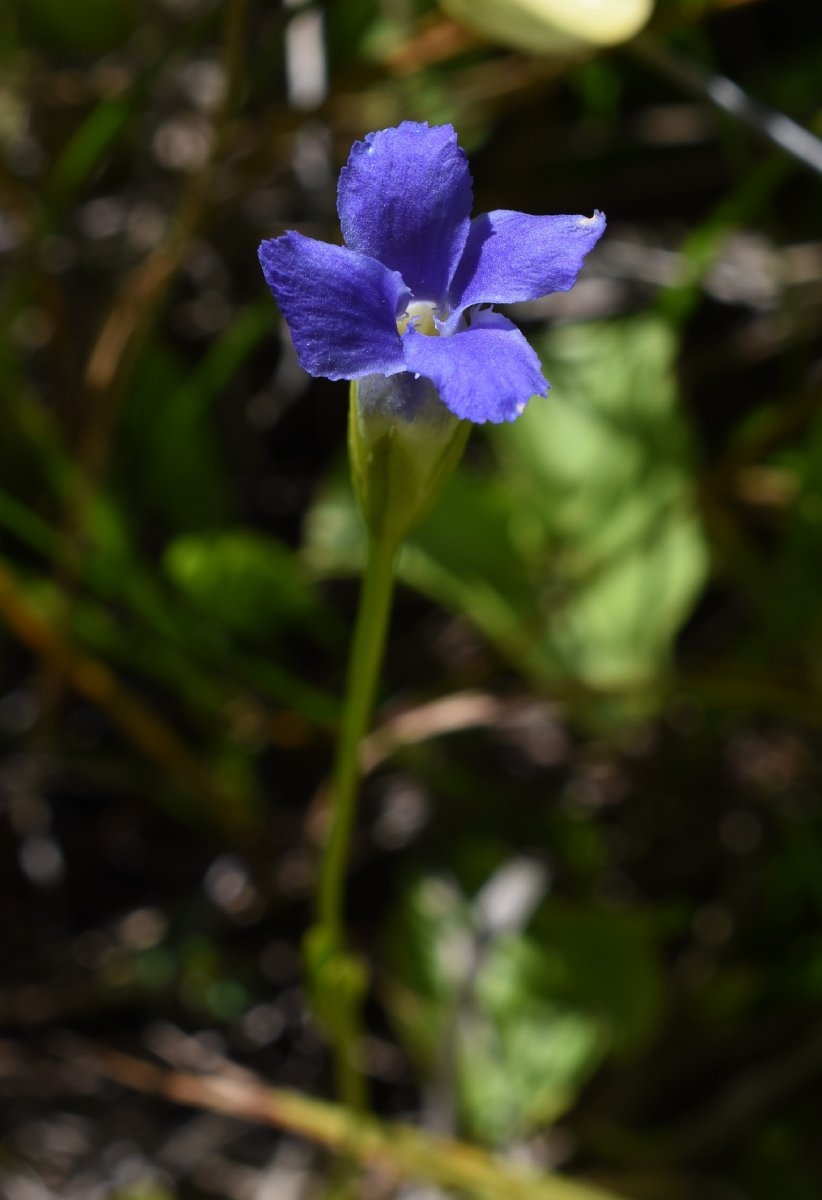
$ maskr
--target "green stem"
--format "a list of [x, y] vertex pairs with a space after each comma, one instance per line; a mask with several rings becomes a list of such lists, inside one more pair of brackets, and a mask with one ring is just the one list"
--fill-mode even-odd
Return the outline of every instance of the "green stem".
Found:
[[371, 717], [379, 672], [382, 661], [393, 592], [393, 571], [397, 548], [391, 541], [370, 537], [367, 558], [348, 670], [345, 701], [333, 777], [329, 831], [322, 861], [318, 892], [317, 911], [318, 923], [336, 941], [340, 941], [343, 927], [343, 893], [356, 808], [359, 780], [359, 750]]
[[[371, 536], [349, 661], [345, 701], [332, 783], [329, 829], [321, 863], [317, 900], [317, 931], [326, 947], [344, 960], [344, 890], [356, 813], [360, 774], [359, 751], [370, 722], [385, 644], [393, 592], [394, 568], [398, 547], [395, 540]], [[358, 1057], [359, 1029], [358, 998], [352, 997], [349, 1020], [338, 1009], [338, 1019], [330, 1030], [335, 1052], [338, 1084], [341, 1096], [351, 1108], [364, 1108], [365, 1093]]]

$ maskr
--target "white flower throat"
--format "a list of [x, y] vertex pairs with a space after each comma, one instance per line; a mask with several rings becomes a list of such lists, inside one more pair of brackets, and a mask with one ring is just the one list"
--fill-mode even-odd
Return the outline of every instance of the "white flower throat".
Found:
[[406, 310], [397, 320], [397, 330], [402, 336], [412, 321], [418, 333], [428, 336], [439, 336], [439, 331], [436, 326], [434, 317], [437, 307], [433, 301], [413, 301], [408, 306]]

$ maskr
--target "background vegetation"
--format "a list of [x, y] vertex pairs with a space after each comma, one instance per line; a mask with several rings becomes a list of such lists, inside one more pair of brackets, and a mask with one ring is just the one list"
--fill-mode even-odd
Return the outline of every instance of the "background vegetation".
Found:
[[[256, 264], [256, 244], [288, 227], [333, 241], [335, 178], [352, 142], [406, 117], [454, 123], [472, 160], [477, 211], [590, 212], [605, 209], [610, 227], [572, 293], [518, 308], [516, 316], [543, 357], [552, 395], [513, 426], [475, 430], [464, 465], [403, 558], [378, 730], [370, 744], [349, 919], [373, 972], [367, 1057], [379, 1117], [405, 1120], [636, 1200], [817, 1200], [822, 1184], [822, 224], [818, 142], [767, 140], [769, 110], [821, 132], [822, 20], [807, 5], [777, 0], [661, 0], [637, 42], [582, 54], [529, 54], [482, 38], [426, 0], [0, 0], [0, 1190], [12, 1200], [285, 1200], [327, 1194], [332, 1110], [281, 1109], [283, 1133], [226, 1116], [206, 1087], [183, 1096], [181, 1078], [216, 1072], [260, 1116], [252, 1078], [328, 1099], [329, 1061], [300, 986], [299, 943], [308, 918], [363, 533], [345, 479], [346, 388], [308, 379], [297, 362]], [[410, 1160], [397, 1139], [362, 1197], [432, 1196], [397, 1174]], [[429, 1170], [456, 1194], [563, 1197]], [[727, 75], [757, 102], [722, 114]], [[170, 1076], [141, 1075], [133, 1056], [169, 1067]]]

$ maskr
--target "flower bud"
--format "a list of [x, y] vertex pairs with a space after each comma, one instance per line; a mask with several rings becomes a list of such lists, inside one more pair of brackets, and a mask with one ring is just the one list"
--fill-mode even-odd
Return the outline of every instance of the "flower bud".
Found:
[[443, 8], [454, 18], [487, 37], [532, 53], [564, 58], [586, 53], [629, 40], [647, 23], [653, 8], [652, 0], [440, 0]]

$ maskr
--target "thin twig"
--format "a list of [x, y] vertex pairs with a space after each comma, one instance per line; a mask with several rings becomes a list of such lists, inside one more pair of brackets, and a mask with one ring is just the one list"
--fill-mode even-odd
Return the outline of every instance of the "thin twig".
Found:
[[818, 175], [822, 175], [822, 140], [784, 114], [771, 108], [748, 94], [736, 83], [722, 74], [710, 72], [693, 60], [673, 51], [649, 34], [643, 32], [626, 45], [626, 49], [642, 63], [683, 89], [731, 116], [758, 136], [765, 139]]
[[396, 1123], [384, 1123], [370, 1117], [352, 1114], [348, 1109], [283, 1089], [268, 1087], [247, 1072], [201, 1075], [164, 1070], [150, 1063], [108, 1048], [74, 1041], [71, 1056], [74, 1064], [97, 1076], [113, 1080], [133, 1090], [163, 1097], [173, 1102], [288, 1131], [325, 1146], [334, 1153], [353, 1154], [362, 1164], [387, 1169], [398, 1176], [416, 1178], [487, 1200], [621, 1200], [616, 1193], [586, 1182], [529, 1173], [500, 1161], [482, 1149]]

